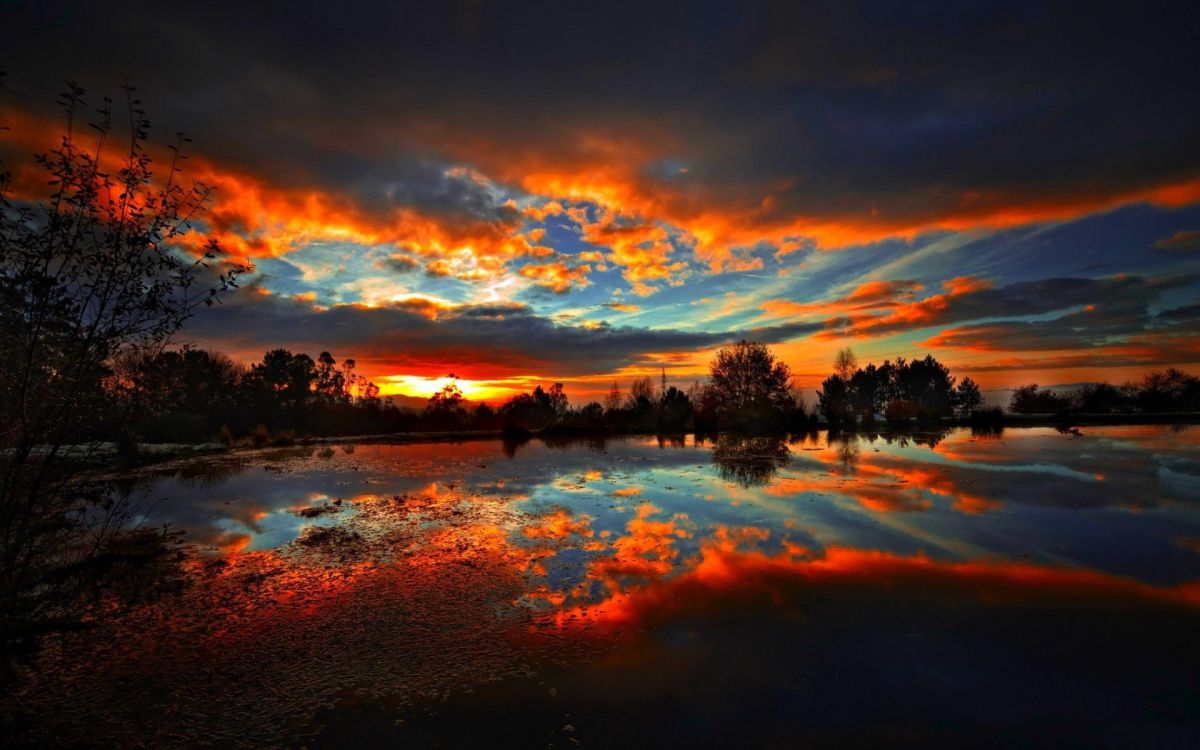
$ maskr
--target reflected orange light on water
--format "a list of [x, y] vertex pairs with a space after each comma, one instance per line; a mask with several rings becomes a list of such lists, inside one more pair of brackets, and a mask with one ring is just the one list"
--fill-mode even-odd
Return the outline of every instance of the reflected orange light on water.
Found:
[[[1200, 581], [1194, 575], [1195, 533], [1173, 532], [1161, 557], [1180, 572], [1167, 578], [1069, 555], [1056, 537], [989, 549], [978, 537], [1012, 535], [1009, 521], [1033, 495], [994, 492], [1017, 476], [1042, 487], [1053, 477], [1083, 495], [1094, 488], [1104, 518], [1121, 506], [1138, 462], [1119, 452], [1104, 459], [1105, 480], [1068, 463], [1078, 452], [1074, 437], [1029, 432], [1030, 449], [998, 462], [999, 445], [952, 435], [936, 447], [814, 439], [783, 445], [758, 439], [669, 445], [642, 441], [581, 446], [573, 453], [534, 443], [509, 456], [499, 444], [359, 445], [353, 451], [263, 454], [272, 472], [248, 472], [253, 482], [205, 535], [178, 565], [183, 584], [171, 596], [128, 607], [112, 599], [106, 611], [122, 613], [87, 634], [66, 634], [55, 647], [42, 696], [92, 722], [113, 708], [100, 697], [119, 694], [129, 705], [150, 705], [162, 693], [238, 715], [238, 707], [266, 702], [277, 721], [305, 721], [334, 696], [368, 685], [381, 694], [437, 691], [530, 673], [539, 662], [578, 665], [608, 653], [654, 672], [663, 642], [732, 621], [773, 622], [788, 639], [858, 627], [885, 611], [902, 616], [921, 608], [938, 627], [945, 612], [970, 612], [978, 623], [1004, 612], [1037, 625], [1043, 613], [1069, 612], [1083, 623], [1094, 615], [1133, 612], [1155, 617], [1198, 616]], [[1113, 429], [1090, 445], [1095, 452], [1129, 441], [1170, 451], [1174, 435]]]
[[686, 616], [717, 615], [719, 611], [740, 612], [762, 604], [796, 606], [868, 596], [882, 601], [895, 598], [965, 600], [988, 606], [1006, 604], [1066, 606], [1126, 607], [1151, 604], [1200, 607], [1200, 580], [1174, 586], [1157, 586], [1095, 571], [998, 560], [943, 561], [921, 554], [905, 556], [873, 550], [832, 547], [814, 558], [804, 548], [792, 547], [772, 556], [744, 547], [767, 538], [764, 528], [722, 529], [702, 545], [701, 555], [676, 576], [655, 578], [639, 586], [616, 590], [601, 602], [563, 608], [540, 616], [531, 632], [541, 632], [547, 625], [582, 638], [604, 638], [616, 630], [630, 632]]

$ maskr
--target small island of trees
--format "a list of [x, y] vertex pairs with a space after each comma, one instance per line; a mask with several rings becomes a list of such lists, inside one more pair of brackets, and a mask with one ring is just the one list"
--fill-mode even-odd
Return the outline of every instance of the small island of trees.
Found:
[[902, 357], [893, 362], [885, 361], [879, 367], [872, 363], [860, 369], [852, 350], [844, 349], [837, 354], [834, 373], [823, 382], [819, 394], [819, 409], [831, 427], [851, 427], [857, 424], [872, 425], [881, 418], [890, 424], [906, 424], [914, 421], [925, 424], [939, 422], [954, 416], [970, 418], [984, 405], [979, 386], [968, 377], [957, 383], [947, 367], [930, 355], [910, 361]]

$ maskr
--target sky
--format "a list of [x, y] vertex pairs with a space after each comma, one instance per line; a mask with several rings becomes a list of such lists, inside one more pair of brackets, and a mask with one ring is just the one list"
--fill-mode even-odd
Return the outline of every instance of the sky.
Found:
[[352, 358], [386, 393], [426, 397], [453, 372], [468, 397], [491, 400], [557, 380], [577, 402], [648, 373], [685, 386], [702, 378], [715, 347], [741, 338], [768, 342], [808, 389], [828, 375], [835, 350], [852, 346], [860, 362], [931, 354], [988, 389], [1130, 379], [1156, 368], [1200, 369], [1200, 15], [1183, 3], [603, 3], [41, 3], [5, 2], [0, 151], [18, 179], [30, 176], [27, 157], [62, 127], [54, 96], [73, 78], [97, 100], [132, 79], [152, 119], [151, 139], [167, 144], [179, 130], [191, 136], [188, 176], [217, 188], [214, 203], [197, 227], [255, 266], [236, 293], [192, 319], [178, 339], [253, 362], [272, 347]]

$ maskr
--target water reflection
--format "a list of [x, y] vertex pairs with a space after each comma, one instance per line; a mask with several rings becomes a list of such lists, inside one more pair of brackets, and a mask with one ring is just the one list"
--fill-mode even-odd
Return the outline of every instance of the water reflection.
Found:
[[791, 462], [791, 453], [786, 442], [779, 438], [771, 437], [748, 437], [733, 435], [720, 435], [713, 444], [711, 457], [718, 470], [718, 476], [724, 480], [734, 482], [744, 488], [766, 484]]
[[[914, 435], [802, 435], [789, 440], [737, 437], [456, 443], [277, 449], [160, 469], [139, 479], [140, 489], [157, 500], [153, 519], [186, 530], [193, 552], [179, 564], [191, 583], [88, 634], [64, 636], [19, 702], [42, 721], [27, 730], [83, 739], [101, 725], [110, 743], [285, 742], [326, 725], [317, 742], [365, 744], [543, 743], [573, 711], [581, 739], [614, 746], [695, 744], [709, 736], [730, 744], [888, 742], [898, 737], [958, 744], [991, 720], [1020, 745], [1047, 715], [1082, 733], [1047, 736], [1084, 742], [1116, 719], [1138, 728], [1154, 710], [1158, 738], [1191, 732], [1200, 701], [1186, 689], [1200, 662], [1183, 654], [1200, 619], [1200, 431], [1152, 427], [1086, 428], [1079, 437], [1033, 428], [983, 436], [964, 430]], [[658, 714], [708, 734], [663, 735]], [[992, 704], [990, 720], [965, 697], [978, 691]], [[1100, 695], [1117, 696], [1119, 708], [1100, 708]], [[1125, 678], [1156, 680], [1153, 690]]]

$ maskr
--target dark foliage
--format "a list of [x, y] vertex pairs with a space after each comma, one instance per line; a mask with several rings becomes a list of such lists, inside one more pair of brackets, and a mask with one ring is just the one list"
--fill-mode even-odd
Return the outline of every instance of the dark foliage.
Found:
[[[108, 562], [129, 557], [113, 551], [128, 541], [126, 504], [108, 488], [85, 481], [82, 471], [95, 446], [81, 441], [104, 436], [127, 447], [134, 414], [130, 400], [113, 399], [119, 362], [151, 358], [200, 305], [213, 304], [234, 282], [242, 267], [219, 263], [219, 250], [212, 241], [197, 248], [188, 235], [192, 220], [204, 211], [210, 190], [201, 184], [185, 184], [180, 167], [184, 137], [170, 147], [175, 157], [165, 172], [156, 174], [146, 145], [149, 122], [131, 88], [127, 88], [128, 134], [115, 129], [112, 101], [104, 99], [89, 130], [78, 132], [86, 111], [83, 89], [71, 83], [61, 99], [67, 125], [57, 148], [35, 159], [48, 175], [49, 195], [43, 199], [11, 195], [7, 175], [0, 175], [0, 352], [0, 520], [0, 633], [5, 651], [17, 647], [39, 632], [80, 622], [80, 579]], [[110, 146], [119, 136], [124, 144], [121, 154], [112, 155]], [[142, 394], [147, 401], [164, 398], [161, 390]], [[177, 369], [177, 362], [161, 361], [163, 369]], [[212, 395], [202, 390], [188, 399]]]
[[1193, 412], [1200, 411], [1200, 377], [1190, 375], [1174, 368], [1168, 370], [1149, 373], [1140, 383], [1127, 385], [1124, 389], [1136, 410], [1145, 413]]
[[785, 440], [777, 437], [751, 437], [734, 434], [722, 434], [715, 439], [711, 456], [722, 479], [736, 483], [744, 488], [766, 484], [783, 468], [791, 463], [791, 453]]
[[758, 342], [741, 341], [718, 350], [710, 365], [709, 382], [700, 392], [697, 413], [697, 426], [707, 430], [770, 431], [786, 430], [808, 420], [792, 388], [789, 368], [775, 357], [768, 347]]
[[[901, 424], [913, 421], [933, 423], [956, 414], [967, 416], [982, 405], [982, 397], [976, 384], [968, 378], [956, 385], [947, 367], [928, 354], [924, 359], [909, 361], [899, 357], [896, 362], [886, 361], [880, 366], [869, 364], [848, 375], [844, 372], [836, 373], [825, 380], [818, 395], [820, 409], [831, 426], [848, 427], [871, 424], [882, 414], [890, 424]], [[841, 353], [835, 369], [848, 370], [843, 363], [851, 358]]]
[[1057, 414], [1065, 412], [1070, 408], [1071, 402], [1068, 396], [1039, 388], [1037, 384], [1030, 384], [1016, 388], [1010, 398], [1009, 411], [1015, 414]]
[[962, 418], [970, 418], [982, 409], [984, 400], [978, 385], [970, 377], [964, 377], [955, 388], [954, 398], [956, 413]]
[[1004, 424], [1004, 413], [1002, 409], [998, 407], [994, 407], [989, 409], [981, 409], [973, 411], [967, 419], [967, 423], [973, 430], [982, 433], [993, 431], [997, 432], [1002, 431]]
[[[184, 443], [249, 438], [260, 444], [278, 442], [285, 435], [346, 435], [416, 429], [417, 415], [399, 410], [379, 397], [378, 388], [355, 372], [355, 361], [349, 358], [340, 363], [328, 352], [321, 352], [315, 361], [307, 354], [278, 349], [267, 352], [261, 361], [245, 369], [220, 353], [185, 347], [179, 349], [121, 357], [114, 364], [114, 375], [106, 391], [107, 400], [138, 416], [128, 425], [133, 439], [146, 442]], [[439, 400], [428, 422], [444, 423], [458, 402]]]
[[1117, 414], [1160, 414], [1200, 412], [1200, 378], [1174, 368], [1149, 373], [1140, 381], [1117, 386], [1106, 383], [1087, 384], [1067, 393], [1039, 389], [1036, 384], [1025, 385], [1013, 392], [1009, 407], [1010, 411], [1017, 414], [1083, 414], [1094, 415]]
[[530, 394], [520, 394], [501, 406], [498, 412], [501, 420], [506, 426], [510, 425], [533, 431], [560, 424], [571, 412], [561, 383], [555, 383], [545, 389], [538, 385]]

